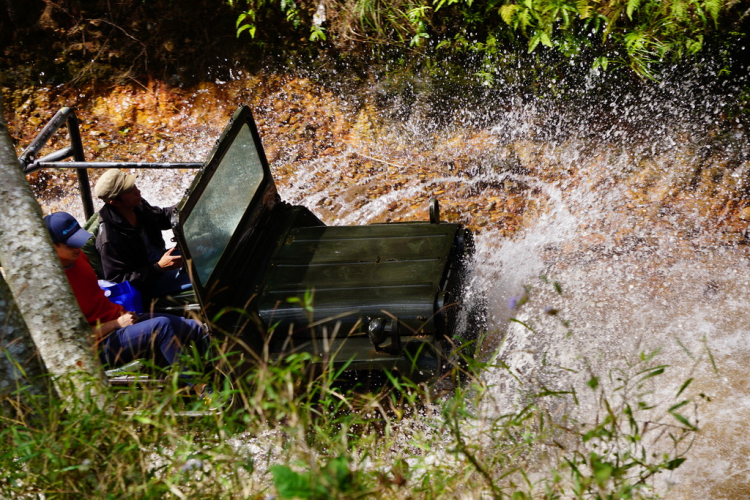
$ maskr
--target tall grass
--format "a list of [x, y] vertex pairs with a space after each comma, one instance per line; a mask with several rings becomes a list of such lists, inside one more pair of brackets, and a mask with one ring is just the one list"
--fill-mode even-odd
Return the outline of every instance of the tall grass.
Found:
[[[232, 396], [235, 404], [231, 410], [217, 411], [183, 390], [177, 377], [160, 389], [112, 391], [104, 408], [88, 400], [77, 399], [71, 412], [54, 403], [22, 417], [5, 414], [0, 421], [0, 496], [19, 498], [95, 497], [100, 498], [299, 498], [305, 499], [382, 498], [596, 498], [656, 498], [665, 492], [656, 479], [681, 466], [696, 435], [700, 396], [688, 396], [690, 380], [681, 382], [669, 397], [658, 398], [652, 387], [669, 385], [668, 367], [659, 362], [658, 352], [631, 359], [603, 374], [577, 374], [585, 389], [554, 391], [528, 383], [536, 389], [517, 394], [515, 405], [502, 406], [496, 389], [486, 382], [486, 371], [507, 372], [501, 361], [467, 360], [444, 377], [465, 380], [448, 393], [436, 394], [433, 388], [388, 374], [377, 389], [365, 391], [355, 378], [337, 382], [337, 373], [310, 374], [307, 355], [297, 354], [276, 361], [265, 359], [245, 374], [239, 384], [216, 385], [217, 401]], [[214, 363], [228, 362], [235, 355], [224, 342], [216, 345]], [[574, 411], [584, 398], [597, 404], [582, 417]]]

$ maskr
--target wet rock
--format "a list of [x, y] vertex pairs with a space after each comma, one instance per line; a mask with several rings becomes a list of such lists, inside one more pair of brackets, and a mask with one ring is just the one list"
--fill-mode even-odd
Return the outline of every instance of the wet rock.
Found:
[[750, 221], [750, 207], [746, 207], [742, 209], [741, 209], [738, 214], [738, 218], [743, 221]]

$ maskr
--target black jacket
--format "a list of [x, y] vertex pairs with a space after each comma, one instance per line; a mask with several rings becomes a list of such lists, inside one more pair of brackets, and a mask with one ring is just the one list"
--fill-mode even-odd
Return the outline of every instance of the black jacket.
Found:
[[[101, 256], [104, 279], [115, 282], [130, 281], [133, 285], [142, 290], [147, 289], [155, 278], [163, 273], [156, 262], [148, 262], [148, 253], [139, 231], [131, 225], [111, 206], [106, 205], [99, 211], [101, 223], [96, 240], [96, 247]], [[143, 227], [149, 240], [153, 246], [160, 250], [162, 256], [166, 249], [161, 231], [170, 229], [173, 206], [164, 208], [154, 207], [142, 199], [142, 205], [135, 210], [139, 227]]]

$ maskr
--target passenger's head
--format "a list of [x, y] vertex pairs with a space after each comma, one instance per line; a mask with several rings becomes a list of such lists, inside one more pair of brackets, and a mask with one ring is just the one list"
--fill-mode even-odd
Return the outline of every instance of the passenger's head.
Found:
[[82, 228], [73, 216], [64, 212], [58, 212], [49, 215], [44, 218], [44, 222], [48, 230], [56, 249], [58, 256], [64, 265], [71, 263], [80, 255], [80, 249], [93, 235]]
[[75, 248], [81, 248], [93, 235], [82, 228], [73, 216], [65, 212], [58, 212], [49, 215], [44, 218], [45, 224], [54, 243], [62, 243]]
[[136, 176], [131, 174], [127, 174], [118, 169], [109, 169], [97, 181], [94, 189], [95, 195], [106, 203], [118, 200], [121, 194], [129, 192], [135, 188]]

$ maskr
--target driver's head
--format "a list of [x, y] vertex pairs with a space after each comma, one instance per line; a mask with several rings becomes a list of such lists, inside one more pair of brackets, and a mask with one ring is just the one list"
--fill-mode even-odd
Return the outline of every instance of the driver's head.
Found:
[[96, 196], [101, 199], [106, 203], [116, 200], [123, 192], [129, 191], [135, 187], [136, 176], [131, 174], [127, 174], [118, 169], [110, 169], [103, 174], [96, 183], [94, 190]]

